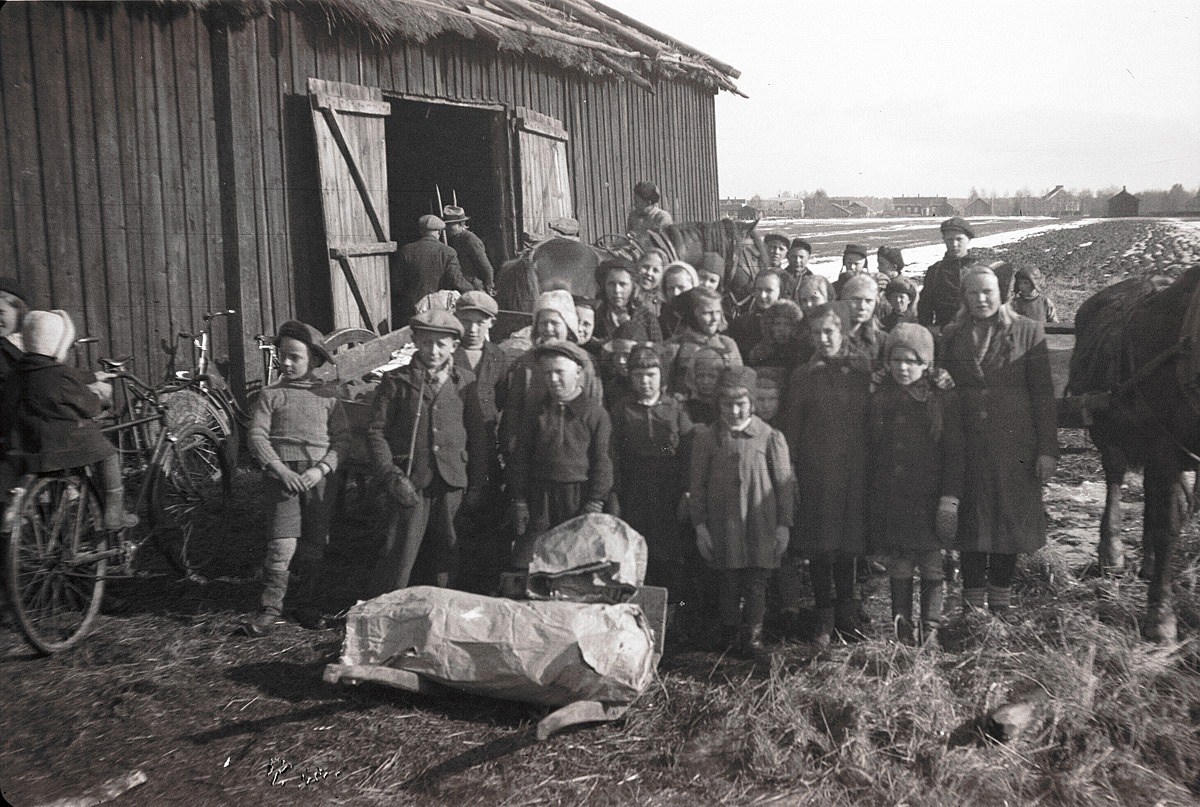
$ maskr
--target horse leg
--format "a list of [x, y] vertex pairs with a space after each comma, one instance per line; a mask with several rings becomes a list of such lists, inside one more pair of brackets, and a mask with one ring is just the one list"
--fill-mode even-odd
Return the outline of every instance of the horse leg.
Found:
[[1127, 462], [1124, 451], [1118, 446], [1109, 444], [1101, 447], [1100, 454], [1106, 485], [1106, 498], [1100, 525], [1100, 539], [1098, 551], [1101, 574], [1108, 575], [1120, 574], [1125, 562], [1122, 540], [1122, 520], [1121, 505], [1122, 487], [1127, 469]]
[[1171, 604], [1170, 571], [1172, 551], [1185, 522], [1188, 496], [1183, 475], [1176, 461], [1172, 447], [1165, 446], [1149, 455], [1154, 458], [1147, 462], [1145, 473], [1144, 541], [1148, 549], [1149, 577], [1148, 603], [1149, 609], [1144, 628], [1146, 638], [1159, 643], [1174, 643], [1177, 638], [1175, 615]]

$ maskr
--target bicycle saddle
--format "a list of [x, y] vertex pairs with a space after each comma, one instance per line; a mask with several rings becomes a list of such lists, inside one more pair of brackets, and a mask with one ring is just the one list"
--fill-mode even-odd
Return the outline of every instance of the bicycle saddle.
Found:
[[109, 358], [102, 358], [99, 360], [103, 369], [110, 372], [120, 372], [124, 371], [131, 360], [133, 356], [125, 356], [117, 359]]

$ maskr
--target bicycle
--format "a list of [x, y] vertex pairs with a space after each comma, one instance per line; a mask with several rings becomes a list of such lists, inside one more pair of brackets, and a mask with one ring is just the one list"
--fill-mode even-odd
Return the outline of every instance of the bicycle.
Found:
[[42, 474], [25, 474], [12, 491], [1, 527], [5, 538], [4, 583], [18, 626], [29, 644], [47, 656], [74, 647], [89, 633], [99, 610], [108, 579], [135, 577], [134, 560], [149, 538], [175, 569], [193, 579], [219, 554], [221, 541], [228, 535], [224, 505], [231, 488], [232, 469], [219, 441], [211, 431], [192, 422], [174, 430], [168, 422], [168, 409], [156, 390], [130, 373], [127, 361], [102, 359], [101, 365], [114, 381], [114, 413], [102, 430], [118, 446], [126, 488], [136, 490], [136, 511], [145, 516], [146, 527], [110, 531], [103, 529], [103, 508], [91, 466]]
[[202, 327], [199, 332], [179, 331], [176, 339], [191, 341], [193, 348], [193, 363], [189, 369], [175, 370], [175, 358], [178, 352], [178, 344], [171, 350], [167, 378], [160, 392], [163, 399], [170, 402], [170, 421], [176, 428], [190, 422], [209, 429], [224, 443], [230, 462], [236, 463], [240, 442], [240, 429], [248, 428], [249, 416], [240, 406], [216, 364], [211, 359], [213, 320], [235, 314], [235, 308], [204, 313]]

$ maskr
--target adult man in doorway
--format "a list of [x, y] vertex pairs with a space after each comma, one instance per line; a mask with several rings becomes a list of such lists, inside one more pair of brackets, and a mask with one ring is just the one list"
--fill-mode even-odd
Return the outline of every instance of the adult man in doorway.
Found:
[[[456, 251], [440, 241], [440, 234], [447, 227], [442, 219], [433, 215], [423, 215], [417, 221], [422, 234], [420, 238], [403, 246], [392, 265], [392, 325], [407, 321], [405, 306], [411, 312], [422, 298], [441, 289], [455, 289], [461, 292], [472, 291], [473, 285], [463, 276]], [[401, 288], [408, 292], [402, 297], [396, 294]]]
[[481, 239], [467, 228], [467, 223], [470, 219], [463, 208], [455, 205], [448, 205], [443, 208], [442, 218], [447, 227], [448, 243], [456, 252], [463, 275], [479, 289], [485, 290], [490, 294], [494, 294], [494, 272]]
[[970, 252], [970, 243], [975, 234], [969, 223], [961, 217], [953, 217], [940, 224], [940, 230], [946, 249], [945, 256], [927, 269], [917, 306], [918, 322], [938, 333], [954, 318], [961, 302], [961, 280], [963, 273], [975, 263], [976, 259]]

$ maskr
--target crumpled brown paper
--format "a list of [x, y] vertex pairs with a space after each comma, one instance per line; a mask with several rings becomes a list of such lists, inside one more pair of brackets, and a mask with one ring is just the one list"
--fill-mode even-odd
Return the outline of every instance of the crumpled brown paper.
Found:
[[645, 539], [624, 521], [609, 514], [585, 514], [569, 520], [547, 531], [536, 539], [528, 569], [527, 594], [532, 599], [567, 600], [577, 602], [623, 602], [629, 599], [642, 584], [646, 573], [647, 553]]

